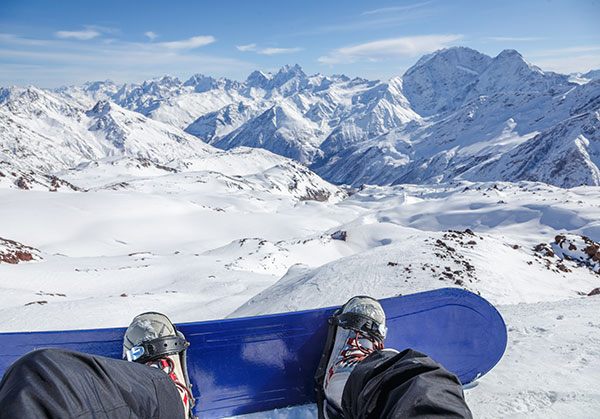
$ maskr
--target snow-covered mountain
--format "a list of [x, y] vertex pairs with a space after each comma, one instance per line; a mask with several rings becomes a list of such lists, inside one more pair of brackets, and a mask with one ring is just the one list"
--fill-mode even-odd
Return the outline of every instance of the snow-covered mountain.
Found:
[[32, 87], [24, 89], [15, 88], [5, 89], [6, 93], [0, 103], [1, 159], [23, 169], [35, 169], [51, 172], [76, 166], [80, 163], [112, 156], [128, 156], [144, 158], [163, 164], [178, 164], [182, 159], [200, 157], [209, 153], [210, 147], [196, 138], [170, 125], [145, 117], [139, 113], [127, 110], [111, 102], [103, 100], [97, 102], [93, 108], [87, 110], [51, 92]]
[[[576, 77], [547, 72], [528, 63], [516, 50], [505, 50], [494, 58], [465, 47], [457, 47], [438, 51], [423, 57], [402, 76], [383, 82], [340, 76], [306, 75], [299, 66], [284, 66], [274, 74], [255, 71], [243, 83], [196, 74], [185, 82], [167, 76], [137, 85], [118, 86], [110, 82], [89, 83], [83, 86], [58, 89], [59, 94], [91, 107], [98, 100], [107, 100], [156, 120], [176, 126], [219, 148], [230, 149], [241, 145], [263, 148], [306, 164], [330, 182], [351, 184], [429, 183], [455, 179], [488, 180], [493, 172], [502, 180], [542, 179], [555, 185], [598, 184], [595, 151], [597, 141], [591, 133], [578, 130], [568, 120], [579, 115], [600, 110], [600, 87], [595, 71]], [[488, 171], [494, 163], [517, 167], [518, 147], [528, 141], [527, 149], [535, 149], [535, 161], [545, 161], [544, 170], [548, 173], [531, 173], [542, 167], [530, 163], [531, 170]], [[578, 148], [584, 156], [567, 164], [552, 164], [553, 156], [563, 153], [566, 146], [561, 127], [566, 124], [570, 126], [569, 136], [581, 137]], [[536, 147], [540, 134], [544, 135], [546, 147]]]
[[577, 78], [544, 71], [530, 64], [515, 50], [506, 50], [493, 58], [468, 48], [457, 46], [424, 56], [402, 76], [383, 82], [341, 76], [306, 75], [299, 66], [284, 66], [275, 74], [254, 71], [243, 83], [196, 74], [185, 81], [166, 76], [139, 84], [118, 85], [109, 81], [88, 83], [49, 91], [36, 88], [0, 88], [0, 161], [14, 169], [2, 182], [16, 182], [26, 174], [42, 185], [52, 181], [42, 177], [87, 162], [114, 156], [129, 156], [172, 167], [185, 167], [185, 161], [208, 154], [206, 143], [225, 150], [241, 146], [260, 148], [297, 160], [333, 183], [357, 186], [364, 184], [432, 183], [461, 179], [475, 181], [498, 180], [539, 180], [561, 186], [598, 185], [598, 156], [597, 115], [600, 110], [600, 80], [591, 72]]
[[[219, 150], [176, 127], [147, 117], [137, 112], [131, 111], [105, 99], [100, 100], [88, 111], [77, 102], [48, 91], [31, 87], [26, 89], [2, 89], [0, 107], [0, 186], [22, 189], [59, 190], [121, 189], [136, 190], [149, 179], [160, 178], [165, 180], [159, 182], [165, 190], [184, 179], [201, 185], [207, 183], [213, 185], [212, 193], [230, 194], [241, 190], [251, 194], [273, 194], [299, 201], [305, 200], [334, 201], [345, 197], [344, 191], [322, 179], [312, 171], [290, 159], [259, 149], [238, 148], [230, 151]], [[195, 86], [201, 85], [197, 79]]]
[[[490, 180], [489, 173], [482, 169], [471, 170], [495, 161], [504, 155], [502, 163], [513, 166], [520, 157], [517, 152], [507, 154], [526, 141], [535, 142], [534, 137], [543, 131], [548, 136], [554, 136], [551, 147], [537, 149], [535, 160], [545, 160], [549, 163], [545, 168], [552, 176], [513, 171], [498, 178], [512, 181], [537, 178], [556, 185], [571, 186], [581, 184], [597, 185], [597, 179], [592, 173], [597, 170], [598, 159], [578, 159], [570, 163], [568, 168], [563, 164], [552, 164], [552, 160], [568, 140], [562, 137], [560, 129], [554, 129], [573, 117], [600, 110], [600, 86], [595, 80], [581, 85], [569, 82], [567, 76], [544, 72], [528, 64], [516, 51], [505, 51], [489, 61], [472, 50], [450, 49], [441, 51], [423, 59], [407, 72], [403, 78], [404, 90], [412, 106], [426, 115], [437, 111], [419, 123], [414, 122], [398, 126], [382, 136], [356, 144], [314, 168], [325, 178], [337, 183], [359, 184], [364, 183], [428, 183], [455, 179]], [[596, 140], [591, 131], [576, 133], [582, 136], [582, 144], [588, 154], [594, 154]], [[446, 80], [463, 80], [459, 87]], [[432, 80], [437, 80], [443, 87], [432, 84]], [[566, 178], [577, 178], [577, 182], [571, 182]], [[448, 76], [448, 72], [455, 73], [456, 77]]]

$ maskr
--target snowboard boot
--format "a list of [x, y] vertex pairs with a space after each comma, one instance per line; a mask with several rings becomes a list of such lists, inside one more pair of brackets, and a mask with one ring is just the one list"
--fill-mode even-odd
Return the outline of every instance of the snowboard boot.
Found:
[[385, 347], [383, 343], [387, 332], [385, 324], [385, 313], [377, 300], [366, 296], [357, 296], [350, 299], [346, 304], [336, 311], [329, 320], [329, 330], [326, 344], [315, 378], [317, 385], [317, 398], [319, 418], [335, 418], [342, 417], [341, 403], [344, 387], [351, 373], [359, 362], [363, 360], [370, 354]]
[[142, 363], [163, 370], [174, 382], [181, 397], [185, 412], [185, 418], [194, 418], [192, 411], [195, 402], [191, 390], [191, 386], [187, 372], [186, 350], [189, 345], [184, 336], [163, 313], [148, 312], [139, 315], [134, 318], [125, 333], [123, 345], [123, 359], [132, 362]]

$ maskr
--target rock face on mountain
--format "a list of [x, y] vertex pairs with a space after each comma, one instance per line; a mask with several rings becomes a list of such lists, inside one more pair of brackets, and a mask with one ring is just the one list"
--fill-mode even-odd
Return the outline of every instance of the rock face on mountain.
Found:
[[[357, 186], [361, 184], [432, 183], [455, 179], [484, 180], [540, 180], [560, 186], [598, 185], [597, 135], [595, 118], [600, 110], [600, 81], [593, 72], [575, 77], [546, 72], [528, 63], [516, 50], [506, 50], [493, 58], [468, 48], [459, 47], [441, 50], [423, 57], [402, 76], [383, 82], [343, 76], [306, 75], [298, 65], [283, 67], [274, 74], [255, 71], [243, 83], [196, 74], [186, 81], [167, 76], [139, 84], [117, 85], [109, 81], [89, 83], [79, 87], [65, 87], [52, 92], [39, 89], [0, 89], [0, 128], [3, 134], [2, 161], [27, 158], [33, 168], [67, 167], [80, 159], [94, 159], [109, 155], [129, 155], [151, 159], [162, 165], [204, 152], [201, 141], [225, 150], [240, 146], [257, 147], [294, 159], [311, 168], [329, 181]], [[52, 151], [57, 144], [67, 148], [58, 155]]]

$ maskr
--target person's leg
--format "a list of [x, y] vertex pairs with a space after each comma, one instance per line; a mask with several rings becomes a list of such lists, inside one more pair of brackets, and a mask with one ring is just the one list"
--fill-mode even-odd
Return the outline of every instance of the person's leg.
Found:
[[175, 384], [169, 376], [159, 369], [135, 363], [59, 349], [41, 349], [30, 353], [17, 360], [8, 368], [0, 382], [0, 411], [3, 417], [14, 418], [80, 418], [168, 418], [181, 419], [185, 417], [184, 408]]
[[400, 353], [386, 350], [374, 352], [356, 366], [350, 375], [344, 389], [342, 400], [342, 409], [346, 418], [473, 418], [465, 401], [461, 384], [456, 376], [422, 353], [408, 349]]

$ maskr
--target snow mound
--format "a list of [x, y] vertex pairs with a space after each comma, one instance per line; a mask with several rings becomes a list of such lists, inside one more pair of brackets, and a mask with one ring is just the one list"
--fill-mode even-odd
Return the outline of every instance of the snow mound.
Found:
[[480, 295], [495, 304], [531, 303], [538, 301], [553, 301], [585, 294], [597, 284], [597, 277], [594, 273], [578, 270], [575, 262], [565, 261], [565, 269], [546, 269], [545, 261], [538, 259], [534, 250], [492, 235], [476, 234], [470, 230], [429, 233], [389, 224], [386, 229], [375, 232], [359, 228], [347, 229], [347, 242], [368, 240], [364, 234], [371, 234], [370, 241], [379, 241], [379, 247], [339, 259], [314, 269], [304, 265], [293, 265], [279, 281], [256, 296], [234, 312], [229, 317], [238, 317], [292, 311], [342, 304], [354, 295], [369, 295], [378, 298], [414, 293], [442, 287], [460, 287]]

